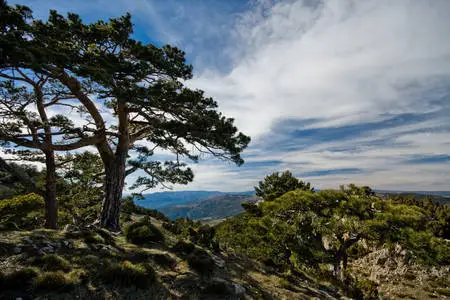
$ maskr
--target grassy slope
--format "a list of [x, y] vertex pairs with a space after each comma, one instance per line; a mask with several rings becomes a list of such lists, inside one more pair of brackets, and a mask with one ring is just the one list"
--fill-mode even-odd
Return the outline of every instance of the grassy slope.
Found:
[[[179, 239], [163, 230], [159, 221], [154, 220], [154, 224], [165, 234], [165, 243], [150, 244], [145, 247], [139, 247], [125, 241], [122, 235], [114, 236], [101, 232], [57, 231], [39, 230], [27, 232], [21, 231], [0, 232], [0, 269], [4, 277], [26, 267], [33, 267], [40, 275], [28, 286], [25, 281], [14, 288], [6, 289], [4, 284], [0, 292], [0, 299], [8, 299], [17, 297], [47, 299], [176, 299], [310, 299], [314, 298], [327, 299], [338, 298], [338, 293], [332, 288], [319, 284], [314, 280], [305, 276], [301, 278], [273, 272], [259, 263], [225, 253], [207, 253], [217, 261], [211, 274], [201, 274], [191, 268], [187, 262], [185, 255], [175, 252], [171, 248]], [[134, 266], [145, 264], [151, 265], [156, 272], [156, 280], [142, 288], [137, 288], [132, 284], [118, 280], [108, 271], [111, 265], [116, 265], [127, 261]], [[53, 264], [51, 272], [41, 265], [36, 263], [37, 252], [50, 243], [54, 247], [55, 253], [65, 264]], [[238, 284], [245, 288], [245, 293], [240, 295], [234, 293], [233, 284]], [[57, 282], [46, 283], [45, 279], [56, 274], [64, 279]], [[220, 261], [224, 262], [222, 268]], [[58, 268], [62, 269], [55, 273]]]

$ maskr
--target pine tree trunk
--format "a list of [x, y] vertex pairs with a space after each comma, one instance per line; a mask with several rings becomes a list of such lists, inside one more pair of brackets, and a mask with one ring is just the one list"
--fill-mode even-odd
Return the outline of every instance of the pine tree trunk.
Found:
[[121, 201], [125, 180], [125, 167], [126, 153], [116, 154], [116, 159], [105, 167], [105, 184], [104, 188], [105, 194], [100, 219], [101, 226], [113, 232], [120, 232], [121, 230], [119, 221], [120, 217], [120, 209]]
[[346, 257], [346, 253], [345, 249], [341, 246], [338, 250], [335, 255], [334, 267], [334, 271], [336, 278], [340, 280], [340, 281], [344, 281], [344, 273], [347, 262], [346, 261], [344, 266], [344, 261]]
[[118, 130], [120, 133], [114, 157], [114, 159], [109, 160], [106, 156], [103, 160], [105, 164], [105, 196], [100, 221], [102, 227], [114, 232], [120, 232], [121, 230], [119, 221], [120, 219], [120, 210], [122, 194], [125, 182], [126, 172], [126, 161], [130, 144], [128, 112], [125, 101], [119, 99], [117, 104], [116, 111], [119, 119], [118, 126]]
[[57, 211], [56, 188], [56, 167], [54, 153], [53, 151], [45, 151], [46, 164], [45, 201], [45, 227], [51, 229], [57, 229]]

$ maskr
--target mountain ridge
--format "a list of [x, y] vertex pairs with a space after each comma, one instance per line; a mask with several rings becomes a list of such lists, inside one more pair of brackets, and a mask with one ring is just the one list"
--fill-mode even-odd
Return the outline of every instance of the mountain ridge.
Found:
[[254, 194], [254, 191], [232, 192], [213, 191], [203, 190], [193, 190], [191, 191], [168, 191], [151, 193], [143, 195], [144, 199], [140, 200], [135, 200], [135, 204], [146, 208], [159, 209], [166, 206], [173, 205], [177, 205], [196, 201], [206, 199], [213, 196], [222, 195], [250, 195]]

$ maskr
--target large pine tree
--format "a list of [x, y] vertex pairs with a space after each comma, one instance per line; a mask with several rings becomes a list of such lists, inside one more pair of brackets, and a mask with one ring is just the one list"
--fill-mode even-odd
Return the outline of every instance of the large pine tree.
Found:
[[[183, 161], [182, 157], [197, 161], [202, 153], [232, 161], [239, 165], [244, 162], [240, 155], [251, 139], [239, 132], [231, 118], [227, 118], [217, 111], [217, 103], [211, 98], [205, 97], [203, 91], [190, 89], [184, 86], [184, 82], [192, 77], [192, 66], [186, 63], [184, 53], [175, 47], [165, 46], [161, 48], [132, 39], [133, 28], [130, 15], [107, 21], [99, 21], [89, 24], [84, 24], [78, 15], [68, 14], [67, 18], [52, 10], [47, 21], [28, 21], [32, 13], [25, 7], [9, 8], [11, 12], [0, 24], [2, 28], [0, 60], [0, 68], [18, 68], [23, 71], [31, 70], [58, 82], [61, 90], [69, 97], [75, 98], [82, 105], [82, 111], [91, 121], [80, 129], [78, 143], [89, 143], [94, 141], [103, 162], [105, 171], [104, 200], [100, 221], [102, 226], [116, 231], [120, 230], [119, 221], [120, 204], [126, 176], [139, 169], [143, 170], [147, 176], [138, 178], [136, 185], [150, 188], [159, 183], [187, 183], [193, 179], [192, 172]], [[163, 162], [152, 160], [153, 153], [157, 147], [173, 153], [175, 159]], [[111, 117], [98, 107], [108, 107], [115, 121], [109, 125], [105, 122]], [[128, 162], [129, 151], [137, 151], [138, 158]]]

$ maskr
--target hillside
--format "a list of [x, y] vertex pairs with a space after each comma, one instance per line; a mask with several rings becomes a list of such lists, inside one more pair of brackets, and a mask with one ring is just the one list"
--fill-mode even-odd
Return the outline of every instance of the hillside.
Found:
[[[339, 191], [327, 190], [318, 192], [297, 189], [285, 193], [276, 199], [245, 205], [245, 212], [212, 226], [181, 217], [172, 222], [160, 212], [136, 206], [131, 198], [124, 199], [121, 217], [123, 232], [113, 233], [91, 224], [75, 225], [69, 221], [62, 231], [43, 229], [41, 223], [37, 223], [32, 202], [40, 199], [37, 195], [29, 195], [1, 201], [1, 216], [5, 218], [0, 233], [0, 299], [284, 299], [409, 299], [450, 298], [450, 280], [449, 207], [417, 199], [401, 198], [381, 199], [368, 188], [351, 185]], [[234, 204], [243, 200], [245, 195], [234, 195], [226, 197]], [[228, 202], [215, 195], [216, 200], [222, 203]], [[16, 214], [14, 221], [8, 218], [12, 213]]]
[[183, 204], [200, 200], [215, 196], [222, 195], [251, 195], [255, 193], [253, 191], [243, 192], [235, 192], [207, 191], [202, 190], [198, 191], [168, 191], [152, 193], [143, 195], [144, 199], [140, 200], [136, 200], [136, 204], [143, 207], [147, 208], [158, 209], [166, 206]]
[[224, 194], [221, 195], [216, 195], [203, 199], [183, 204], [165, 206], [158, 209], [171, 219], [182, 218], [186, 217], [194, 220], [201, 219], [220, 219], [236, 215], [244, 211], [240, 203], [249, 202], [256, 202], [256, 196], [252, 195]]
[[[160, 221], [152, 218], [151, 222], [162, 235], [159, 240], [138, 245], [128, 242], [123, 235], [112, 235], [105, 230], [76, 228], [72, 226], [63, 231], [44, 230], [3, 232], [0, 236], [0, 299], [81, 299], [280, 299], [340, 299], [340, 292], [324, 283], [305, 276], [300, 278], [277, 272], [273, 269], [255, 261], [223, 252], [211, 251], [183, 241], [163, 228]], [[135, 222], [142, 217], [134, 216], [131, 222]]]

